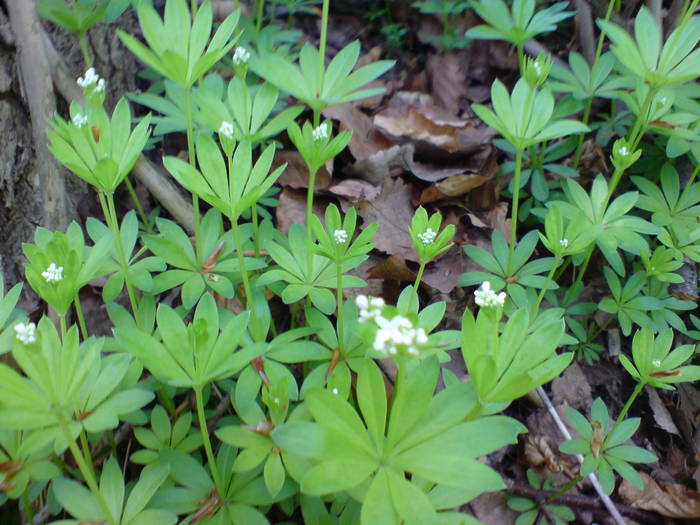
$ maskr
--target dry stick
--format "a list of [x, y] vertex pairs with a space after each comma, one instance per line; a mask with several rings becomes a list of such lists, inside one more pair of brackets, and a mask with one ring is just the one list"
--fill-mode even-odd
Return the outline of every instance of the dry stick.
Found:
[[51, 77], [49, 61], [43, 43], [43, 31], [39, 22], [35, 3], [27, 0], [8, 0], [7, 4], [11, 28], [18, 48], [21, 86], [30, 110], [33, 142], [37, 157], [36, 172], [30, 182], [38, 195], [37, 202], [41, 203], [41, 212], [40, 224], [63, 230], [68, 224], [71, 216], [64, 176], [57, 163], [48, 150], [47, 137], [48, 118], [52, 118], [56, 110], [55, 100]]
[[[164, 174], [142, 154], [133, 168], [133, 173], [146, 187], [149, 191], [177, 221], [190, 232], [194, 232], [194, 224], [191, 204], [184, 198], [170, 177]], [[69, 102], [74, 100], [83, 101], [82, 91], [68, 72], [67, 66], [54, 47], [48, 36], [41, 30], [54, 85], [59, 93]], [[14, 0], [21, 2], [25, 0]]]
[[[608, 495], [604, 493], [594, 472], [587, 475], [591, 483], [598, 494], [603, 504], [614, 520], [617, 525], [625, 525], [626, 523], [619, 511]], [[537, 388], [537, 392], [547, 409], [550, 415], [555, 422], [561, 434], [569, 441], [572, 437], [549, 398], [544, 390], [541, 386]], [[575, 455], [581, 464], [584, 458], [581, 454]]]
[[593, 64], [594, 58], [596, 54], [596, 41], [592, 13], [589, 4], [584, 0], [575, 0], [576, 10], [576, 19], [579, 29], [579, 36], [584, 56], [589, 64]]
[[[590, 510], [601, 510], [603, 506], [600, 501], [596, 498], [578, 494], [565, 494], [557, 498], [556, 503], [572, 507]], [[661, 524], [665, 523], [664, 518], [655, 513], [647, 511], [626, 505], [621, 504], [619, 507], [620, 512], [639, 523], [652, 524]], [[540, 502], [546, 501], [547, 497], [551, 496], [551, 491], [543, 491], [527, 486], [509, 483], [508, 492], [520, 496]]]

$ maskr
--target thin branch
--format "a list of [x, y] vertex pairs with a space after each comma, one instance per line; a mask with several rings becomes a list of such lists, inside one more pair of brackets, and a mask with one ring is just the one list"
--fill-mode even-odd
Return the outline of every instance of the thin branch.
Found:
[[7, 0], [7, 5], [11, 27], [18, 50], [21, 86], [28, 103], [31, 120], [33, 142], [36, 154], [36, 173], [30, 182], [36, 191], [37, 211], [40, 215], [40, 224], [61, 230], [67, 226], [72, 215], [66, 190], [65, 177], [56, 161], [48, 150], [47, 135], [47, 119], [52, 117], [56, 109], [49, 62], [43, 43], [43, 33], [34, 2], [26, 0]]
[[[595, 474], [591, 473], [588, 478], [593, 486], [605, 507], [617, 525], [625, 525], [624, 519], [615, 505], [607, 494], [603, 491]], [[541, 386], [537, 388], [537, 392], [562, 435], [567, 440], [571, 439], [571, 435], [543, 388]], [[584, 459], [582, 455], [578, 454], [576, 456], [581, 464]]]
[[[557, 498], [554, 503], [576, 508], [595, 511], [606, 510], [603, 502], [596, 498], [578, 494], [565, 494]], [[622, 504], [618, 505], [620, 513], [640, 523], [651, 524], [661, 524], [665, 523], [664, 519], [657, 514]], [[538, 490], [528, 486], [517, 485], [511, 483], [507, 489], [510, 493], [531, 499], [538, 502], [542, 503], [548, 498], [555, 492]]]

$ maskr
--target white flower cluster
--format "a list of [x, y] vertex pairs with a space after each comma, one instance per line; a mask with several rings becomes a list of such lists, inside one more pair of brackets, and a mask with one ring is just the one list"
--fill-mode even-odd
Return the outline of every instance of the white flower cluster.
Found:
[[481, 307], [504, 306], [507, 293], [503, 292], [496, 294], [491, 288], [489, 281], [484, 281], [478, 290], [474, 292], [475, 300], [476, 304]]
[[625, 157], [629, 155], [630, 154], [629, 150], [626, 145], [625, 147], [623, 144], [618, 150], [618, 154], [623, 157]]
[[363, 323], [369, 320], [375, 320], [382, 315], [382, 310], [386, 304], [383, 299], [379, 297], [373, 297], [369, 298], [363, 294], [356, 297], [356, 304], [359, 309], [359, 322]]
[[16, 338], [21, 342], [26, 345], [36, 342], [36, 325], [32, 322], [25, 324], [19, 323], [13, 327], [16, 333]]
[[95, 68], [90, 68], [85, 72], [84, 76], [77, 79], [77, 82], [79, 86], [85, 89], [94, 86], [94, 92], [101, 92], [105, 90], [105, 80], [99, 77], [96, 73]]
[[652, 364], [655, 368], [659, 368], [660, 367], [662, 363], [661, 360], [654, 360], [653, 362], [652, 360]]
[[329, 139], [330, 132], [328, 123], [324, 122], [312, 131], [312, 136], [313, 140], [317, 142]]
[[53, 283], [58, 282], [63, 279], [63, 267], [59, 267], [54, 264], [56, 263], [51, 263], [47, 269], [42, 273], [42, 277], [49, 283]]
[[347, 232], [343, 229], [336, 229], [333, 234], [336, 243], [339, 244], [344, 244], [348, 239], [348, 237]]
[[73, 123], [79, 128], [81, 128], [88, 123], [88, 118], [85, 114], [79, 113], [77, 113], [73, 118]]
[[247, 64], [250, 58], [250, 52], [245, 49], [244, 47], [238, 46], [235, 50], [232, 58], [234, 65], [239, 66], [237, 65]]
[[222, 121], [219, 130], [219, 134], [220, 134], [224, 136], [228, 139], [233, 139], [234, 131], [233, 124], [230, 122], [226, 121]]
[[533, 69], [534, 69], [537, 76], [541, 76], [542, 74], [542, 64], [537, 60], [536, 60], [532, 62]]
[[569, 242], [567, 238], [563, 238], [559, 240], [559, 243], [561, 247], [566, 249], [568, 247], [569, 243]]
[[412, 322], [407, 318], [401, 315], [397, 315], [390, 319], [383, 317], [384, 300], [380, 298], [371, 298], [361, 295], [356, 298], [356, 303], [360, 311], [359, 323], [363, 323], [373, 319], [378, 328], [373, 344], [373, 349], [388, 356], [393, 356], [404, 352], [409, 355], [415, 356], [420, 355], [419, 347], [428, 343], [428, 337], [423, 328], [415, 328]]
[[417, 234], [417, 236], [424, 245], [429, 245], [434, 241], [437, 236], [437, 232], [429, 227], [422, 233]]

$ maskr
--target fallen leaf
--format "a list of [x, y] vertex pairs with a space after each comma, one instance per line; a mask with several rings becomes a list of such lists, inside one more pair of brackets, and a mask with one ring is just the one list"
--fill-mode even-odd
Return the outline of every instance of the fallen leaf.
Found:
[[408, 231], [414, 211], [410, 203], [411, 199], [411, 188], [399, 178], [389, 178], [383, 184], [379, 195], [371, 201], [363, 201], [358, 204], [358, 213], [364, 220], [363, 228], [373, 222], [378, 222], [379, 228], [374, 239], [378, 249], [390, 255], [398, 254], [408, 260], [418, 262], [419, 260]]
[[414, 282], [417, 274], [407, 266], [404, 258], [400, 254], [395, 254], [379, 262], [370, 268], [367, 273], [367, 278], [372, 279], [393, 280], [403, 282]]
[[[308, 188], [309, 182], [309, 174], [308, 169], [303, 159], [299, 153], [295, 151], [286, 151], [282, 150], [276, 152], [271, 170], [275, 169], [286, 162], [287, 167], [277, 181], [280, 186], [296, 189], [304, 189]], [[316, 175], [315, 184], [315, 190], [321, 190], [326, 189], [329, 185], [331, 181], [331, 176], [326, 167], [321, 167]]]
[[666, 517], [683, 519], [700, 518], [700, 493], [689, 489], [682, 484], [668, 484], [658, 483], [645, 473], [640, 472], [644, 485], [644, 490], [639, 491], [624, 479], [618, 491], [620, 497], [625, 503], [639, 509], [656, 512]]
[[[292, 224], [305, 224], [306, 212], [306, 193], [302, 191], [283, 188], [279, 196], [280, 205], [275, 208], [276, 223], [279, 230], [286, 234]], [[313, 213], [323, 220], [325, 209], [328, 203], [323, 199], [316, 196], [313, 205]]]
[[669, 411], [666, 407], [661, 398], [655, 389], [649, 386], [648, 385], [645, 389], [649, 397], [649, 403], [653, 413], [656, 424], [661, 428], [669, 433], [675, 434], [680, 436], [680, 433]]
[[408, 169], [413, 157], [414, 149], [410, 143], [403, 145], [396, 145], [384, 150], [381, 150], [374, 154], [366, 158], [357, 161], [345, 169], [345, 173], [350, 176], [360, 178], [376, 185], [383, 183], [391, 173], [392, 169], [399, 168], [406, 170]]
[[423, 278], [423, 283], [443, 293], [449, 293], [457, 286], [460, 276], [465, 272], [465, 260], [466, 256], [460, 246], [454, 246], [439, 259], [426, 268]]
[[574, 360], [561, 376], [557, 377], [552, 383], [552, 401], [555, 405], [566, 404], [574, 408], [587, 412], [592, 402], [592, 391], [587, 379], [583, 373], [579, 365]]
[[437, 104], [443, 107], [450, 112], [456, 115], [460, 112], [460, 106], [462, 101], [467, 95], [467, 85], [466, 76], [460, 63], [460, 55], [453, 53], [442, 53], [431, 55], [426, 64], [426, 69], [431, 82], [431, 90]]
[[365, 159], [389, 147], [393, 144], [379, 133], [373, 123], [371, 118], [366, 115], [361, 111], [352, 103], [345, 103], [326, 108], [323, 112], [324, 116], [337, 120], [341, 123], [341, 130], [348, 129], [352, 131], [352, 137], [348, 145], [348, 148], [355, 159]]
[[398, 92], [392, 97], [392, 101], [387, 109], [374, 116], [374, 124], [395, 141], [404, 141], [409, 140], [415, 142], [418, 151], [429, 153], [438, 158], [445, 153], [459, 155], [469, 154], [476, 151], [489, 142], [495, 132], [486, 126], [475, 126], [473, 121], [458, 118], [444, 109], [435, 105], [431, 97], [422, 93], [406, 92]]
[[333, 194], [353, 202], [356, 202], [362, 200], [372, 200], [379, 194], [380, 188], [364, 180], [348, 178], [328, 187], [328, 191]]

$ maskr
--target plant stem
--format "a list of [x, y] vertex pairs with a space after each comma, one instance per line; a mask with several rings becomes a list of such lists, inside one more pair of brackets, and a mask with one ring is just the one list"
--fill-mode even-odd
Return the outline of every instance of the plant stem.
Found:
[[517, 242], [516, 234], [517, 234], [518, 211], [520, 187], [520, 179], [522, 166], [523, 150], [519, 147], [516, 151], [513, 185], [514, 185], [512, 201], [511, 224], [511, 231], [509, 247], [508, 268], [509, 275], [513, 269], [512, 267], [515, 247]]
[[192, 17], [196, 16], [197, 12], [197, 0], [191, 0], [190, 4], [191, 6], [191, 13]]
[[524, 74], [525, 66], [524, 47], [524, 43], [521, 43], [516, 46], [520, 75], [523, 76]]
[[245, 261], [242, 239], [241, 240], [240, 229], [237, 219], [231, 218], [231, 226], [234, 236], [234, 241], [236, 245], [236, 250], [240, 268], [241, 276], [246, 297], [246, 306], [251, 315], [251, 322], [253, 327], [257, 327], [257, 317], [255, 313], [254, 302], [249, 276]]
[[34, 515], [32, 506], [30, 500], [29, 502], [28, 490], [24, 490], [21, 497], [22, 506], [25, 514], [25, 519], [28, 523], [33, 524], [34, 520]]
[[153, 229], [149, 219], [136, 192], [134, 187], [130, 180], [128, 175], [124, 180], [128, 191], [131, 198], [134, 204], [143, 224], [145, 228], [148, 233], [153, 233]]
[[[572, 165], [572, 169], [577, 170], [579, 165], [582, 152], [582, 149], [585, 137], [585, 133], [581, 133], [578, 138], [577, 147]], [[585, 105], [584, 110], [582, 121], [584, 125], [588, 125], [589, 120], [592, 106], [593, 99], [592, 97], [587, 100]]]
[[253, 240], [255, 256], [258, 257], [260, 256], [260, 243], [259, 238], [260, 236], [259, 221], [257, 209], [257, 203], [254, 203], [251, 209], [251, 216], [253, 228]]
[[86, 69], [93, 67], [93, 58], [91, 53], [89, 47], [86, 34], [81, 34], [79, 37], [79, 44], [80, 48], [83, 58]]
[[560, 264], [562, 260], [560, 256], [556, 256], [553, 264], [546, 278], [544, 285], [541, 289], [536, 302], [533, 309], [531, 319], [534, 320], [538, 312], [541, 303], [544, 297], [545, 293], [549, 286], [549, 283], [552, 282], [553, 276], [556, 270]]
[[410, 306], [411, 307], [413, 306], [414, 302], [418, 303], [418, 288], [422, 280], [423, 275], [427, 262], [421, 261], [419, 268], [413, 287]]
[[584, 478], [579, 473], [576, 477], [571, 480], [558, 491], [545, 499], [545, 503], [551, 503], [557, 500], [561, 496], [566, 493], [580, 482]]
[[609, 436], [613, 434], [616, 429], [626, 416], [633, 403], [639, 395], [646, 383], [640, 382], [635, 387], [632, 393], [623, 407], [623, 408], [616, 419], [614, 424], [610, 431], [607, 435]]
[[[188, 160], [191, 166], [196, 168], [196, 153], [194, 145], [194, 137], [191, 94], [191, 87], [189, 86], [184, 88], [184, 101], [186, 117], [188, 153]], [[195, 234], [195, 249], [197, 260], [199, 260], [200, 250], [200, 222], [199, 199], [197, 195], [193, 193], [192, 196], [193, 214]]]
[[59, 421], [70, 450], [86, 483], [98, 502], [106, 520], [111, 525], [116, 525], [118, 523], [112, 515], [109, 507], [103, 495], [100, 491], [95, 477], [91, 467], [88, 466], [86, 459], [77, 445], [70, 432], [68, 425], [63, 416], [59, 416]]
[[58, 315], [60, 328], [61, 338], [62, 341], [65, 341], [65, 338], [67, 330], [65, 314], [61, 314], [59, 313]]
[[259, 34], [262, 28], [263, 19], [264, 15], [264, 0], [257, 0], [257, 4], [256, 25], [256, 34]]
[[[325, 72], [325, 58], [326, 50], [327, 32], [330, 0], [323, 0], [321, 24], [321, 28], [319, 44], [319, 85], [322, 86], [323, 84]], [[314, 125], [318, 127], [318, 124]]]
[[220, 499], [223, 500], [224, 492], [221, 484], [214, 454], [211, 446], [211, 442], [204, 410], [202, 395], [202, 387], [194, 387], [196, 402], [196, 406], [200, 430], [202, 434], [203, 442], [210, 470]]
[[[106, 197], [106, 205], [103, 205], [107, 210], [109, 218], [108, 221], [111, 229], [115, 236], [115, 242], [118, 255], [124, 275], [124, 279], [134, 317], [138, 322], [138, 304], [135, 292], [131, 283], [128, 270], [129, 267], [128, 258], [123, 245], [114, 202], [113, 193], [104, 194]], [[101, 200], [105, 199], [100, 192]]]
[[85, 321], [81, 304], [79, 296], [79, 292], [75, 298], [74, 303], [79, 325], [82, 338], [85, 340], [88, 338], [88, 333], [87, 326]]
[[239, 10], [240, 4], [240, 0], [233, 0], [233, 10], [234, 12], [238, 10]]
[[340, 260], [336, 260], [337, 297], [337, 321], [338, 343], [338, 349], [342, 351], [344, 340], [343, 304], [342, 268]]
[[583, 263], [580, 268], [578, 272], [576, 280], [571, 288], [577, 287], [582, 281], [583, 275], [584, 275], [593, 253], [595, 248], [595, 244], [591, 244], [589, 248]]
[[311, 225], [311, 219], [313, 212], [313, 205], [315, 182], [317, 171], [309, 172], [309, 183], [307, 191], [306, 213], [305, 224], [307, 235], [307, 253], [308, 251], [307, 262], [308, 276], [310, 279], [313, 271], [313, 253], [311, 249], [314, 241]]

